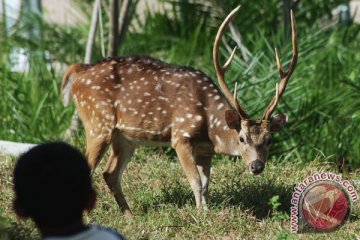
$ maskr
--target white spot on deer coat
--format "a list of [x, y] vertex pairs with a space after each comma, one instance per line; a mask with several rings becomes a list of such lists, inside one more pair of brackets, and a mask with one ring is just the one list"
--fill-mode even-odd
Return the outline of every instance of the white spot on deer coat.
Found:
[[184, 132], [182, 135], [184, 136], [182, 137], [185, 137], [190, 138], [190, 134], [188, 132]]
[[156, 83], [155, 86], [155, 90], [157, 91], [161, 91], [162, 85], [161, 87], [161, 83]]
[[160, 100], [169, 101], [169, 99], [165, 97], [161, 96], [159, 96], [158, 99]]
[[184, 122], [186, 120], [184, 118], [178, 117], [180, 118], [176, 118], [176, 122]]
[[98, 90], [100, 89], [100, 86], [92, 86], [91, 89]]
[[195, 115], [195, 120], [197, 121], [201, 121], [202, 120], [202, 116], [201, 115], [197, 115], [196, 117]]
[[223, 145], [223, 141], [221, 139], [218, 135], [215, 135], [215, 138], [218, 144], [221, 146]]
[[225, 106], [223, 105], [225, 104], [221, 103], [217, 106], [217, 110], [219, 110], [223, 108]]
[[213, 122], [214, 118], [214, 115], [212, 113], [209, 118], [210, 122]]

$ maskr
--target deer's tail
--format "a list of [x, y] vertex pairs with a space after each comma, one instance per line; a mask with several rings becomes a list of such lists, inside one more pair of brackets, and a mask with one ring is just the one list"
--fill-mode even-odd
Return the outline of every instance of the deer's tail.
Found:
[[65, 107], [69, 105], [72, 98], [71, 89], [73, 83], [77, 78], [78, 73], [85, 69], [87, 65], [85, 64], [74, 64], [70, 66], [64, 75], [61, 87], [61, 96], [63, 104]]

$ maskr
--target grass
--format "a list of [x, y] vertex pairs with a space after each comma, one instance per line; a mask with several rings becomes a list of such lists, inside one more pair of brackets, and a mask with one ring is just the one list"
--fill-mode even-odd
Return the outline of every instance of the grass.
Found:
[[[209, 196], [210, 206], [209, 211], [196, 210], [192, 192], [177, 160], [161, 151], [153, 151], [151, 155], [146, 149], [139, 149], [124, 175], [123, 184], [125, 193], [135, 216], [131, 221], [126, 220], [121, 214], [117, 205], [108, 190], [102, 178], [101, 169], [105, 161], [99, 166], [94, 176], [94, 184], [98, 192], [98, 203], [96, 209], [86, 215], [86, 222], [107, 225], [121, 232], [129, 239], [167, 239], [171, 238], [182, 239], [355, 239], [360, 237], [360, 201], [354, 202], [350, 221], [336, 231], [329, 233], [316, 233], [296, 234], [290, 233], [289, 217], [290, 202], [293, 188], [307, 176], [319, 171], [330, 171], [335, 172], [336, 166], [319, 158], [306, 165], [296, 163], [292, 163], [290, 159], [286, 162], [276, 164], [269, 162], [264, 173], [256, 177], [249, 173], [241, 160], [235, 162], [225, 157], [216, 157], [212, 171]], [[7, 222], [6, 232], [13, 239], [39, 239], [38, 235], [30, 221], [18, 221], [11, 210], [12, 188], [11, 182], [14, 159], [7, 157], [2, 157], [0, 163], [2, 193], [0, 199], [0, 208], [4, 218]], [[355, 188], [360, 192], [360, 173], [356, 172], [345, 177], [356, 182]]]
[[[263, 175], [254, 178], [247, 172], [241, 161], [235, 163], [228, 158], [216, 157], [210, 187], [210, 211], [196, 211], [191, 190], [171, 150], [156, 151], [139, 149], [124, 176], [125, 192], [136, 216], [130, 223], [124, 219], [101, 178], [101, 169], [97, 170], [94, 181], [99, 193], [98, 207], [86, 217], [89, 222], [107, 225], [119, 230], [131, 239], [160, 238], [195, 239], [199, 238], [210, 239], [218, 238], [231, 239], [354, 239], [359, 238], [360, 226], [359, 218], [360, 210], [359, 203], [354, 204], [353, 215], [348, 223], [336, 232], [325, 234], [310, 234], [296, 235], [289, 232], [289, 211], [292, 188], [305, 177], [316, 171], [336, 171], [336, 161], [339, 156], [345, 156], [355, 173], [346, 177], [359, 181], [360, 173], [354, 170], [360, 165], [360, 112], [359, 62], [360, 58], [360, 26], [335, 27], [325, 31], [318, 29], [319, 17], [326, 15], [326, 9], [337, 4], [339, 0], [330, 1], [300, 2], [296, 14], [300, 52], [298, 66], [276, 111], [289, 113], [290, 121], [285, 130], [276, 135], [275, 143], [271, 150], [272, 159]], [[69, 124], [74, 107], [64, 108], [60, 101], [61, 71], [57, 72], [57, 64], [66, 65], [82, 61], [88, 26], [71, 27], [46, 24], [36, 17], [32, 17], [9, 34], [0, 34], [0, 139], [36, 143], [44, 141], [61, 139], [62, 134]], [[172, 14], [148, 14], [144, 23], [138, 23], [141, 31], [128, 33], [119, 55], [138, 54], [148, 54], [169, 62], [196, 67], [215, 77], [212, 62], [212, 43], [218, 26], [222, 19], [216, 8], [180, 0], [173, 2]], [[240, 82], [239, 99], [253, 116], [259, 116], [274, 93], [275, 82], [279, 81], [274, 56], [273, 48], [278, 47], [285, 66], [290, 58], [290, 48], [283, 38], [281, 7], [278, 0], [256, 2], [240, 1], [243, 5], [241, 13], [233, 19], [252, 54], [252, 60], [248, 63], [236, 56], [226, 77], [231, 89], [236, 81]], [[39, 239], [32, 223], [17, 221], [11, 210], [12, 187], [11, 176], [14, 160], [9, 157], [0, 157], [0, 184], [2, 192], [0, 196], [0, 240], [5, 232], [15, 239]], [[11, 72], [11, 51], [19, 47], [27, 49], [31, 62], [29, 71], [24, 73]], [[43, 39], [37, 41], [26, 37], [28, 29], [26, 24], [41, 25]], [[71, 141], [84, 151], [84, 137], [82, 131]], [[98, 41], [95, 47], [94, 61], [101, 59]], [[237, 5], [239, 1], [229, 1], [227, 8]], [[228, 45], [235, 44], [227, 34]], [[225, 49], [221, 49], [223, 56], [230, 54]], [[261, 11], [266, 4], [268, 11]], [[51, 59], [44, 57], [50, 52]]]

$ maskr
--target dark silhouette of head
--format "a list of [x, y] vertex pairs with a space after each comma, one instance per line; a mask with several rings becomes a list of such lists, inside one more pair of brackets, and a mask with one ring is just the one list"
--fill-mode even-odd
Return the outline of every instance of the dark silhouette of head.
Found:
[[39, 227], [58, 227], [67, 225], [81, 220], [83, 215], [84, 210], [89, 210], [93, 208], [95, 203], [96, 195], [91, 182], [91, 174], [90, 169], [84, 156], [75, 148], [65, 143], [59, 142], [52, 142], [39, 145], [31, 149], [20, 157], [17, 162], [14, 172], [14, 189], [15, 193], [14, 208], [18, 216], [26, 218], [31, 217]]

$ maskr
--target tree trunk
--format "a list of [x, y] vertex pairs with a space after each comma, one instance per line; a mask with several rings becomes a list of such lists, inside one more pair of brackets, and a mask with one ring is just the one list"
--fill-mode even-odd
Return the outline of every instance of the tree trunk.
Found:
[[[101, 5], [101, 0], [95, 0], [92, 15], [91, 25], [90, 28], [87, 41], [85, 57], [84, 58], [84, 63], [88, 64], [91, 63], [91, 59], [96, 35], [97, 24], [98, 20], [99, 12]], [[66, 131], [64, 137], [67, 141], [74, 137], [75, 134], [81, 124], [80, 118], [78, 113], [76, 109], [71, 119], [71, 122], [69, 127]]]
[[94, 6], [93, 8], [91, 24], [88, 36], [87, 42], [85, 55], [84, 59], [84, 63], [88, 64], [91, 63], [91, 59], [94, 45], [96, 35], [98, 18], [99, 14], [98, 13], [101, 6], [101, 0], [95, 0]]
[[[132, 14], [130, 14], [131, 10], [134, 10], [139, 0], [123, 0], [120, 11], [119, 6], [119, 0], [112, 0], [110, 7], [110, 21], [109, 44], [109, 48], [108, 56], [116, 56], [121, 42], [123, 40], [128, 28]], [[96, 34], [97, 24], [99, 20], [99, 13], [101, 6], [101, 0], [95, 0], [93, 9], [91, 25], [89, 32], [86, 49], [86, 55], [85, 53], [84, 63], [91, 63], [91, 58]], [[72, 117], [70, 127], [67, 129], [64, 138], [70, 140], [74, 136], [81, 123], [80, 118], [77, 111], [75, 111]]]
[[111, 0], [110, 5], [110, 12], [109, 35], [109, 39], [108, 56], [113, 57], [117, 55], [117, 53], [119, 46], [118, 36], [119, 32], [119, 0]]

